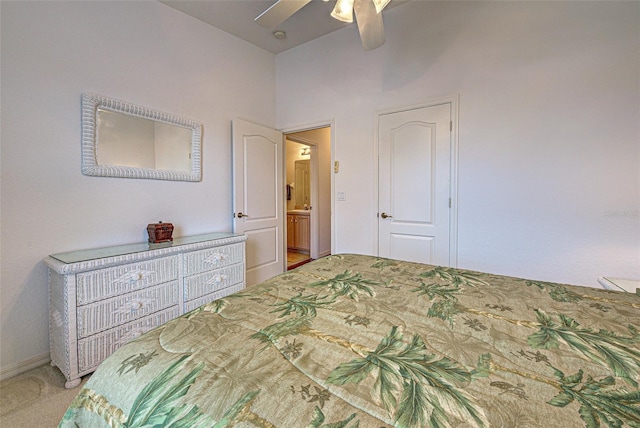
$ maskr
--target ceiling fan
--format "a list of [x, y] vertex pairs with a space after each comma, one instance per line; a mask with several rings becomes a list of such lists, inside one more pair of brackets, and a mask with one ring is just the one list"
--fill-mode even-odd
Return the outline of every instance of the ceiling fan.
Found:
[[[331, 14], [332, 17], [343, 22], [352, 23], [355, 11], [357, 25], [363, 48], [368, 51], [374, 49], [385, 43], [385, 39], [382, 16], [381, 12], [391, 0], [336, 0], [336, 4]], [[311, 1], [312, 0], [278, 0], [254, 20], [260, 25], [267, 28], [274, 28], [283, 22]]]

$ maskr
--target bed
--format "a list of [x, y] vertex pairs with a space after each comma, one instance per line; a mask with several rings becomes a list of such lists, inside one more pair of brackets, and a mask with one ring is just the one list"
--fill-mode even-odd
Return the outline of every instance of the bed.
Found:
[[105, 360], [77, 394], [59, 425], [63, 427], [352, 427], [640, 427], [640, 296], [628, 293], [530, 280], [360, 255], [341, 254], [325, 257], [227, 297], [208, 303], [126, 344]]

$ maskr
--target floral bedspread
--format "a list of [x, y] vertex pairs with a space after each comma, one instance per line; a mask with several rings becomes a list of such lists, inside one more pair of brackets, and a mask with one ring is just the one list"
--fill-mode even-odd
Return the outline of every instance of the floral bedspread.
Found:
[[71, 404], [60, 425], [64, 427], [343, 427], [347, 428], [390, 427], [640, 427], [640, 297], [635, 294], [529, 280], [359, 255], [333, 255], [303, 266], [241, 292], [210, 303], [164, 325], [127, 344], [103, 362]]

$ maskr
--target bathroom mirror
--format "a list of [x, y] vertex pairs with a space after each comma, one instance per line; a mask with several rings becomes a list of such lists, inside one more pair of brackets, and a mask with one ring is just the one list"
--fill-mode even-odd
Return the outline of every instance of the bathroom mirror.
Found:
[[202, 125], [194, 121], [95, 94], [83, 94], [82, 99], [82, 174], [95, 176], [186, 181], [201, 181], [201, 145]]
[[295, 174], [295, 184], [294, 189], [295, 199], [295, 209], [305, 209], [311, 204], [310, 199], [310, 160], [296, 160], [294, 164]]

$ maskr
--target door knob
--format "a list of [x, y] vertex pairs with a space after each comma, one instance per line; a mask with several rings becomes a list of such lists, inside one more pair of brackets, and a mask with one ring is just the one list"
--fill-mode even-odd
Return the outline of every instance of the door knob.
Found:
[[244, 214], [241, 212], [240, 211], [237, 215], [238, 218], [249, 217], [248, 215]]
[[388, 215], [384, 212], [382, 212], [380, 216], [384, 219], [388, 218], [392, 218], [392, 216], [390, 215]]

